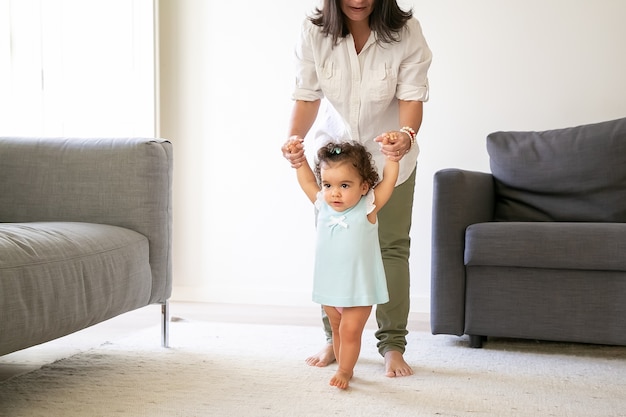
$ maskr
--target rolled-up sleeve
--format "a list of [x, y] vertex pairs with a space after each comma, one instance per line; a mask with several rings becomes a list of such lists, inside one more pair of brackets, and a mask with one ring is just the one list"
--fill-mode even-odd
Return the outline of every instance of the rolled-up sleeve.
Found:
[[311, 40], [311, 22], [306, 22], [302, 26], [300, 37], [295, 48], [295, 61], [296, 73], [294, 90], [292, 96], [292, 100], [313, 101], [323, 98], [323, 94], [318, 79]]
[[429, 95], [428, 71], [432, 60], [432, 53], [423, 35], [421, 27], [417, 19], [411, 19], [402, 35], [408, 38], [403, 40], [406, 46], [403, 59], [398, 71], [398, 84], [396, 90], [396, 97], [401, 100], [410, 101], [428, 101]]

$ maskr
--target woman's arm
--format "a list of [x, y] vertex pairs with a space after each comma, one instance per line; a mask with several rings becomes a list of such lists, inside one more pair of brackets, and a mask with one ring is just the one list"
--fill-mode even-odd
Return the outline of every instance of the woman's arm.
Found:
[[[390, 159], [397, 161], [401, 160], [404, 155], [409, 152], [413, 145], [410, 135], [400, 130], [406, 127], [412, 129], [416, 136], [421, 126], [423, 114], [423, 101], [412, 101], [398, 100], [399, 110], [399, 126], [397, 131], [388, 132], [377, 137], [375, 141], [382, 143], [381, 151]], [[395, 139], [390, 140], [384, 137], [390, 133], [395, 133]]]
[[[284, 144], [281, 149], [284, 157], [288, 160], [293, 168], [299, 168], [306, 160], [304, 153], [304, 147], [302, 141], [312, 126], [317, 116], [321, 100], [309, 101], [296, 100], [293, 107], [288, 133], [289, 139]], [[292, 139], [297, 139], [298, 141], [296, 145], [291, 144]]]
[[300, 138], [304, 138], [312, 126], [317, 116], [320, 106], [321, 100], [310, 101], [296, 100], [293, 107], [289, 128], [288, 136], [299, 136]]
[[[423, 115], [423, 101], [412, 101], [398, 100], [399, 110], [399, 122], [401, 127], [409, 127], [413, 129], [417, 133], [421, 127]], [[403, 135], [406, 136], [408, 139], [408, 135]]]

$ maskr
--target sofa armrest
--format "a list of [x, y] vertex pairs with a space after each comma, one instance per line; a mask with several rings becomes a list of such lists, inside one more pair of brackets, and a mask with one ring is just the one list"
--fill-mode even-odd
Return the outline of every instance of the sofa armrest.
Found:
[[148, 238], [150, 246], [150, 264], [152, 269], [153, 283], [151, 302], [164, 302], [171, 294], [172, 265], [171, 260], [172, 232], [172, 144], [166, 140], [149, 138], [20, 138], [0, 137], [0, 222], [69, 221], [108, 224], [135, 230]]
[[465, 306], [465, 269], [464, 264], [465, 230], [470, 224], [491, 221], [494, 215], [494, 181], [491, 174], [457, 169], [444, 169], [435, 173], [433, 195], [431, 277], [431, 329], [433, 334], [453, 334], [460, 335], [464, 334]]

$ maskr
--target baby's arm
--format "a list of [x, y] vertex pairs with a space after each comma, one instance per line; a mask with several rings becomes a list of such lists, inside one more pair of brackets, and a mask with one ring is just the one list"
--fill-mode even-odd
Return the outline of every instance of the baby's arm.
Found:
[[398, 176], [399, 170], [399, 162], [386, 158], [384, 167], [382, 180], [378, 183], [374, 189], [376, 210], [374, 211], [379, 211], [388, 201], [393, 193]]
[[[315, 203], [317, 199], [317, 195], [321, 188], [319, 186], [316, 179], [315, 175], [312, 170], [307, 160], [306, 160], [296, 169], [297, 177], [298, 181], [302, 189], [305, 193], [311, 202]], [[301, 143], [301, 140], [294, 139], [292, 144], [295, 146], [296, 143]], [[287, 146], [290, 148], [291, 144]]]
[[374, 191], [375, 199], [374, 203], [376, 207], [371, 214], [375, 215], [388, 201], [393, 193], [399, 172], [399, 162], [391, 159], [387, 157], [385, 160], [385, 164], [383, 170], [382, 180], [375, 186]]

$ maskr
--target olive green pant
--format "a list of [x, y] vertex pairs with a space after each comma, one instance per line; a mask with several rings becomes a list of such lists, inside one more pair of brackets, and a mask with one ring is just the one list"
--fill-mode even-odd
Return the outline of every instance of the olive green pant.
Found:
[[[377, 346], [380, 354], [384, 356], [386, 352], [392, 350], [404, 353], [406, 345], [407, 325], [410, 303], [410, 277], [409, 266], [410, 244], [410, 233], [415, 183], [415, 170], [403, 184], [396, 187], [390, 199], [378, 214], [379, 230], [379, 237], [390, 302], [376, 306], [376, 317], [379, 328], [375, 334], [378, 340]], [[322, 319], [328, 344], [332, 343], [332, 333], [329, 321], [322, 307]]]

